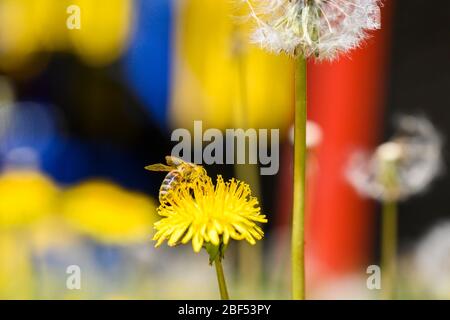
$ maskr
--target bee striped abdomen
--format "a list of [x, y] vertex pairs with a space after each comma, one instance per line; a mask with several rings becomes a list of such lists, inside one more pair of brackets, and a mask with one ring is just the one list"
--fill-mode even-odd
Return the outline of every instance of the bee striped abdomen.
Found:
[[169, 191], [174, 189], [178, 183], [182, 182], [182, 177], [180, 173], [176, 170], [169, 172], [164, 179], [161, 185], [159, 193], [159, 199], [161, 203], [162, 203], [166, 201], [169, 194]]

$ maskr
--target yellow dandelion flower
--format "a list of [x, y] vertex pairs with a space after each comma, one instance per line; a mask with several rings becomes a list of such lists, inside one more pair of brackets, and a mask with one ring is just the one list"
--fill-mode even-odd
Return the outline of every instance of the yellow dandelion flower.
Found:
[[234, 179], [225, 182], [219, 174], [215, 187], [210, 177], [199, 179], [192, 183], [182, 183], [172, 191], [166, 203], [160, 205], [158, 212], [163, 218], [155, 224], [156, 233], [153, 240], [157, 241], [156, 247], [160, 245], [166, 240], [169, 246], [174, 246], [178, 244], [186, 244], [191, 240], [194, 252], [199, 252], [204, 245], [210, 244], [214, 246], [227, 245], [230, 239], [245, 240], [254, 245], [257, 240], [261, 240], [264, 234], [262, 230], [257, 223], [267, 223], [266, 216], [261, 214], [258, 200], [251, 196], [251, 190], [248, 184]]

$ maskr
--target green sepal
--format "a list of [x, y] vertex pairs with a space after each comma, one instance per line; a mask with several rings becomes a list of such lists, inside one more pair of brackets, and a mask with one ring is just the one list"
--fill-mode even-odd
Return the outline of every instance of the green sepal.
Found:
[[204, 246], [209, 255], [209, 264], [212, 265], [217, 258], [218, 256], [220, 261], [224, 259], [224, 256], [227, 245], [223, 244], [223, 242], [219, 242], [221, 243], [217, 246], [216, 246], [210, 243], [205, 243]]

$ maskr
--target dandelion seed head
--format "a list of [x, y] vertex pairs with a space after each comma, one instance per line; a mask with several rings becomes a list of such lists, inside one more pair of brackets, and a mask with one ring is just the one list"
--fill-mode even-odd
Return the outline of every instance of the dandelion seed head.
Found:
[[390, 141], [382, 145], [372, 154], [359, 151], [352, 156], [346, 175], [348, 180], [361, 195], [380, 200], [403, 200], [413, 195], [426, 191], [431, 183], [443, 170], [442, 149], [443, 142], [439, 134], [429, 120], [423, 117], [404, 116], [398, 119], [398, 131]]
[[399, 161], [402, 157], [403, 150], [401, 145], [399, 143], [393, 142], [388, 142], [379, 146], [376, 151], [378, 157], [379, 157], [380, 161], [391, 162], [395, 162]]
[[381, 0], [242, 0], [250, 7], [250, 15], [256, 23], [256, 28], [251, 40], [269, 51], [277, 53], [284, 52], [292, 56], [301, 54], [307, 57], [313, 56], [320, 60], [333, 60], [341, 54], [357, 47], [368, 37], [368, 31], [381, 28], [380, 15]]

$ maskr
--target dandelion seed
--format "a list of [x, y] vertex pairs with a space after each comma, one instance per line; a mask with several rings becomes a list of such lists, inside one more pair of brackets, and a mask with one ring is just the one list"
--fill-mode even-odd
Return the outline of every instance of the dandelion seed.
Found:
[[253, 42], [257, 43], [269, 51], [277, 53], [285, 52], [290, 55], [302, 55], [307, 58], [313, 56], [320, 60], [333, 60], [340, 54], [358, 47], [368, 36], [368, 31], [379, 29], [381, 25], [380, 20], [381, 0], [242, 0], [250, 7], [250, 17], [256, 22], [256, 29], [252, 37]]

